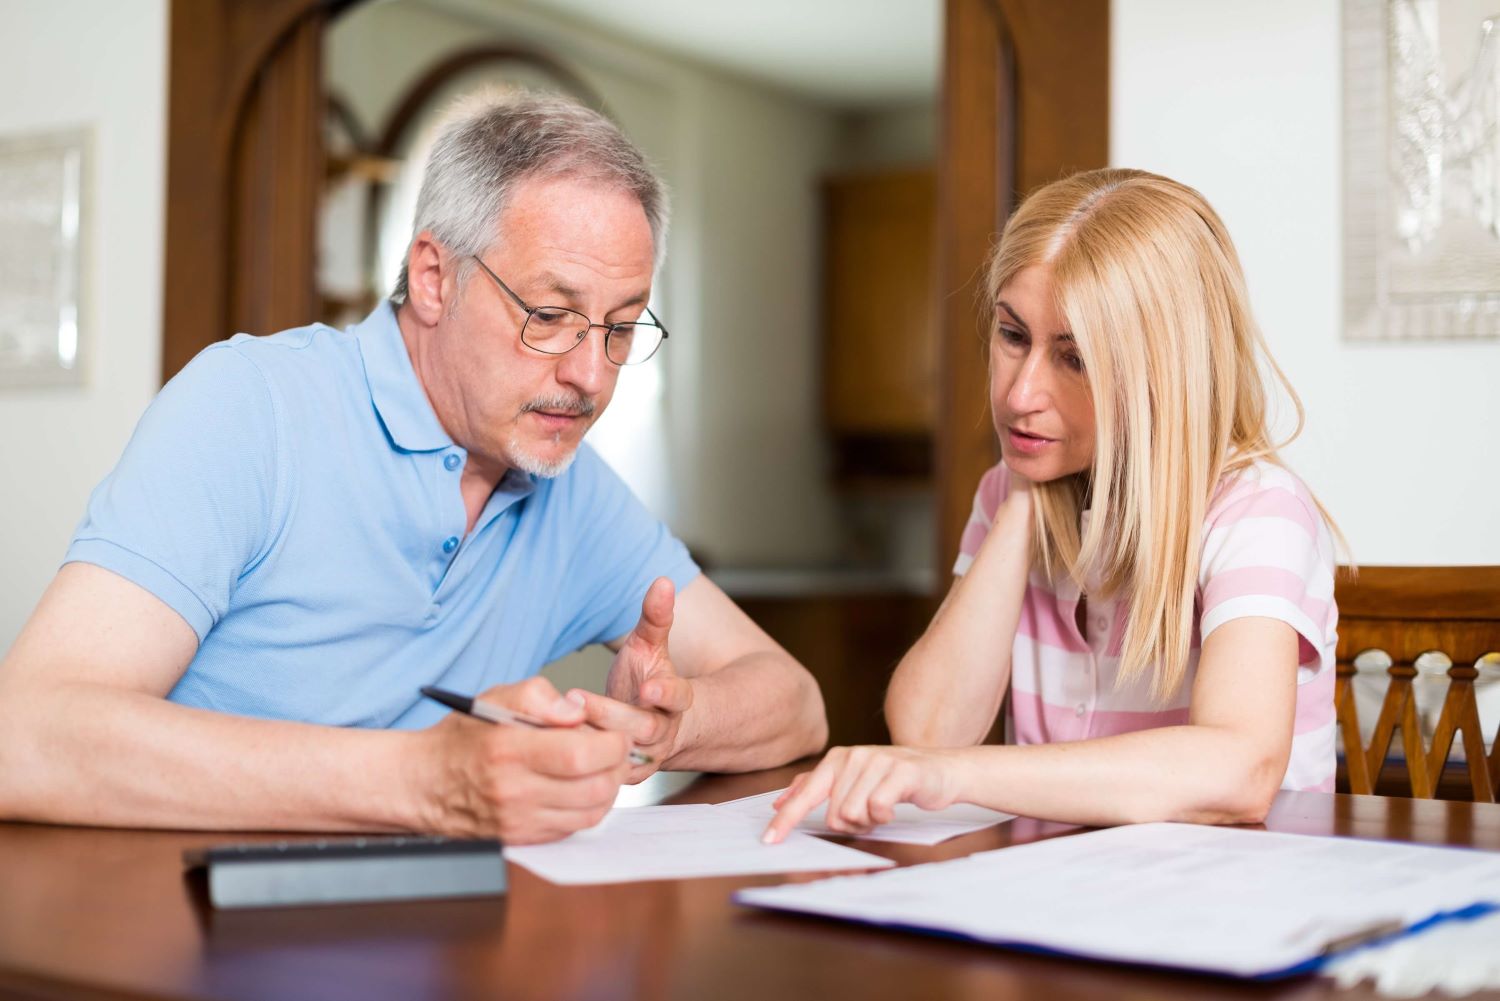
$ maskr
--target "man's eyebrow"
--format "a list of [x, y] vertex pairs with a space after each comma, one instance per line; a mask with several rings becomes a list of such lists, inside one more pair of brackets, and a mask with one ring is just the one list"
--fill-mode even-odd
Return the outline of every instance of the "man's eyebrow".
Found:
[[[583, 293], [570, 285], [562, 278], [554, 273], [544, 272], [536, 278], [535, 285], [542, 289], [544, 293], [554, 294], [574, 305], [578, 304], [583, 297]], [[612, 307], [605, 315], [636, 305], [645, 305], [648, 300], [648, 294], [642, 290]]]
[[581, 297], [581, 292], [566, 283], [564, 279], [554, 273], [544, 272], [535, 279], [534, 286], [546, 292], [553, 293], [575, 302]]

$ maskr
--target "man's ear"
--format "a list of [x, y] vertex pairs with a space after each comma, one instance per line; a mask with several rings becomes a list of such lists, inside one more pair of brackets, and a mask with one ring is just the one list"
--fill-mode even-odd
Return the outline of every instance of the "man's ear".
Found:
[[407, 265], [407, 303], [419, 321], [428, 326], [437, 325], [445, 307], [445, 297], [453, 291], [444, 286], [451, 260], [431, 232], [423, 230], [414, 237], [408, 250]]

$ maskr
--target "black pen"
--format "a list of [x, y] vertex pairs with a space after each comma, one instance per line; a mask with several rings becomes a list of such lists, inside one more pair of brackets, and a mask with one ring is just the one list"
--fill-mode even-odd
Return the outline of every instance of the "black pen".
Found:
[[[520, 726], [539, 729], [552, 728], [552, 725], [525, 715], [515, 712], [497, 704], [462, 695], [431, 686], [422, 686], [419, 693], [451, 709], [495, 724]], [[629, 754], [630, 763], [637, 765], [654, 764], [654, 758], [632, 747]]]

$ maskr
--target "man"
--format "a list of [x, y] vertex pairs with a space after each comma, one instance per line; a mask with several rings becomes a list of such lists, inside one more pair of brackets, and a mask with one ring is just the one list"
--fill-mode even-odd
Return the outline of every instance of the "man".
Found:
[[[242, 335], [208, 348], [158, 395], [112, 474], [97, 488], [63, 566], [0, 669], [0, 817], [71, 823], [212, 828], [407, 830], [498, 836], [515, 843], [551, 840], [600, 821], [623, 781], [640, 781], [656, 767], [736, 771], [771, 766], [818, 750], [827, 738], [823, 706], [813, 679], [726, 598], [580, 439], [609, 402], [622, 364], [642, 360], [666, 336], [646, 307], [664, 228], [664, 193], [638, 151], [603, 117], [562, 99], [512, 95], [464, 107], [441, 133], [429, 160], [405, 267], [392, 300], [348, 332], [317, 325], [258, 339]], [[617, 651], [603, 696], [574, 690], [564, 697], [535, 673], [552, 658], [601, 640]], [[427, 683], [472, 693], [554, 725], [542, 730], [499, 726], [445, 711], [417, 695]], [[656, 763], [631, 767], [632, 745]]]

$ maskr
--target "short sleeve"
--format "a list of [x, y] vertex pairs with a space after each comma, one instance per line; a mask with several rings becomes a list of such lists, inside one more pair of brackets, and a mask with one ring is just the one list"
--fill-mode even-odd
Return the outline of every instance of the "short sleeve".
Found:
[[206, 349], [166, 385], [142, 417], [116, 466], [94, 491], [63, 561], [98, 565], [140, 585], [178, 612], [202, 639], [227, 610], [239, 577], [265, 553], [272, 533], [283, 477], [279, 474], [277, 414], [270, 388], [258, 367], [227, 342]]
[[1333, 598], [1334, 556], [1328, 528], [1306, 488], [1285, 470], [1261, 467], [1247, 472], [1224, 488], [1211, 505], [1205, 529], [1199, 579], [1201, 607], [1200, 635], [1204, 640], [1217, 627], [1236, 618], [1259, 616], [1288, 622], [1299, 636], [1299, 664], [1316, 667], [1331, 644], [1337, 616]]
[[622, 638], [636, 625], [645, 593], [656, 577], [668, 576], [679, 591], [701, 573], [684, 545], [640, 503], [623, 481], [588, 445], [581, 447], [572, 472], [569, 523], [577, 527], [577, 545], [572, 549], [569, 573], [575, 585], [568, 590], [578, 600], [562, 627], [549, 659], [555, 659], [588, 645]]
[[961, 537], [959, 552], [952, 572], [958, 577], [967, 573], [991, 527], [996, 513], [1009, 492], [1010, 473], [1003, 463], [998, 463], [983, 475], [976, 491], [972, 511]]

